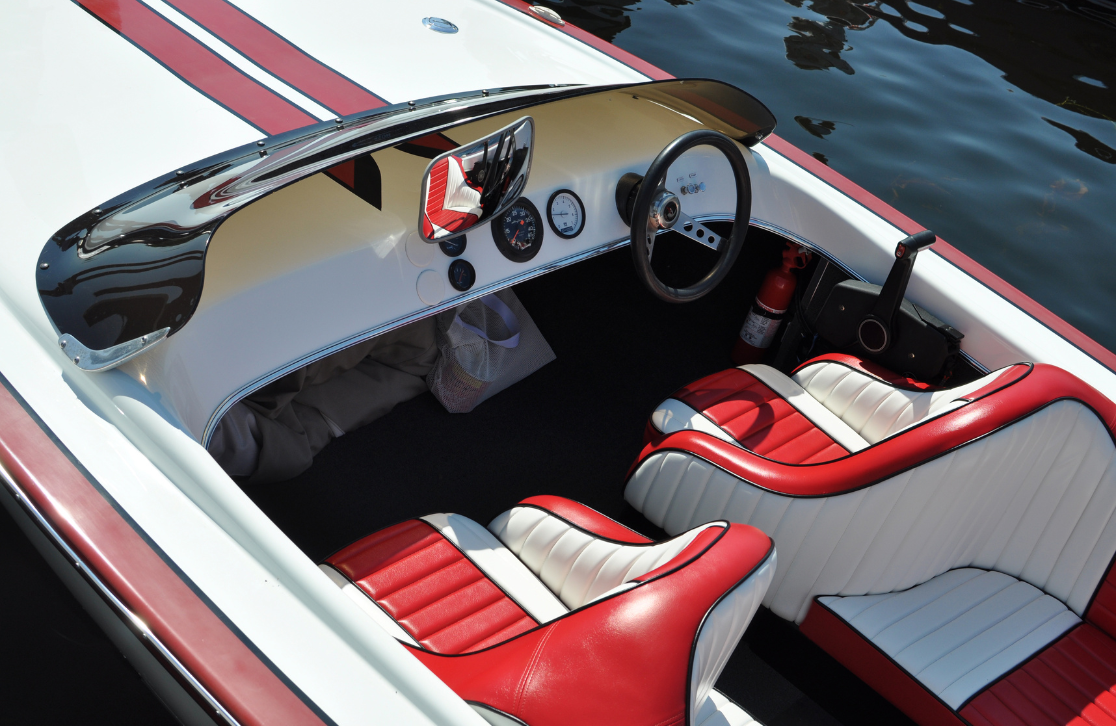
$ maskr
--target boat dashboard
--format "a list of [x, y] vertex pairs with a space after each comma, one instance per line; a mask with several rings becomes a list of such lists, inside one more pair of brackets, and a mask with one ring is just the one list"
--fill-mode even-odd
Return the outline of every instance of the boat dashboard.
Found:
[[[643, 174], [671, 141], [700, 128], [726, 133], [751, 169], [756, 163], [748, 149], [775, 126], [743, 118], [726, 99], [738, 95], [767, 113], [759, 103], [734, 88], [717, 83], [712, 99], [696, 92], [692, 81], [601, 90], [480, 117], [349, 158], [256, 198], [215, 225], [204, 249], [204, 286], [187, 325], [179, 323], [165, 340], [124, 363], [120, 369], [160, 396], [184, 426], [203, 446], [228, 406], [274, 379], [351, 345], [530, 278], [628, 244], [631, 232], [618, 206], [617, 185], [626, 174]], [[424, 176], [438, 155], [496, 132], [526, 117], [533, 121], [533, 159], [521, 193], [509, 209], [452, 239], [429, 242], [418, 229]], [[692, 220], [732, 220], [737, 207], [738, 183], [723, 151], [700, 145], [675, 158], [661, 184], [679, 199]]]

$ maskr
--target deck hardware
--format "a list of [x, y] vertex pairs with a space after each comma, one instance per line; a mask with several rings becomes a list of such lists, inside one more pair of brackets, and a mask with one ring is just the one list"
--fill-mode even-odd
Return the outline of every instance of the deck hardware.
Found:
[[49, 263], [45, 262], [44, 262], [39, 265], [40, 269], [44, 270], [49, 269]]
[[263, 146], [265, 145], [265, 141], [264, 140], [260, 140], [256, 142], [258, 146]]
[[528, 9], [540, 19], [560, 27], [564, 26], [565, 22], [557, 12], [547, 7], [540, 5], [533, 5]]
[[159, 330], [102, 350], [90, 349], [70, 334], [63, 334], [59, 339], [59, 344], [62, 349], [68, 349], [72, 361], [81, 369], [88, 372], [95, 372], [111, 369], [136, 356], [165, 339], [171, 330], [168, 326]]
[[442, 18], [434, 17], [427, 17], [422, 20], [424, 26], [433, 31], [444, 34], [454, 34], [458, 32], [459, 28], [453, 23]]

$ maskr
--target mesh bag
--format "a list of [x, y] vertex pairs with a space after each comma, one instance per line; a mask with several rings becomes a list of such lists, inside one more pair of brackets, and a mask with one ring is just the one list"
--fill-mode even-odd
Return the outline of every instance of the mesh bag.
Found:
[[483, 401], [529, 375], [557, 357], [513, 292], [509, 289], [479, 299], [440, 314], [437, 319], [436, 340], [441, 355], [428, 379], [428, 384], [435, 398], [451, 413], [469, 412]]

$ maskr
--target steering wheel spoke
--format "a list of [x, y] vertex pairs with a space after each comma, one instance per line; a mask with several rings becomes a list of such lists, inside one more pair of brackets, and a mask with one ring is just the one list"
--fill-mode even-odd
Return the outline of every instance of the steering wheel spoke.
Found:
[[677, 221], [671, 229], [715, 251], [719, 250], [723, 240], [720, 234], [714, 232], [682, 211]]
[[[646, 175], [626, 174], [617, 185], [617, 209], [624, 221], [630, 225], [632, 254], [636, 273], [653, 294], [667, 302], [685, 302], [697, 299], [707, 294], [725, 279], [739, 254], [747, 231], [751, 208], [751, 184], [747, 165], [737, 143], [722, 133], [708, 129], [698, 129], [684, 134], [669, 144], [653, 161]], [[671, 166], [683, 153], [697, 146], [712, 146], [721, 152], [731, 167], [736, 185], [736, 205], [734, 217], [738, 222], [726, 238], [681, 211], [681, 199], [664, 187]], [[711, 271], [689, 287], [673, 287], [660, 280], [650, 264], [657, 235], [668, 230], [675, 231], [719, 253]]]

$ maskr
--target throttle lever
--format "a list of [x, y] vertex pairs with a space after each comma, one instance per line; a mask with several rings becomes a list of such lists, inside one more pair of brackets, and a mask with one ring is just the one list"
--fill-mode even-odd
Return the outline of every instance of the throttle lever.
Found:
[[858, 341], [869, 353], [878, 354], [885, 352], [892, 344], [895, 317], [903, 301], [909, 280], [918, 252], [934, 243], [937, 238], [931, 230], [924, 230], [902, 240], [896, 245], [895, 255], [896, 259], [870, 313], [860, 323], [857, 330]]

